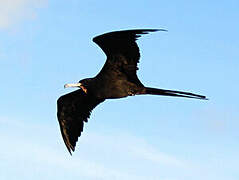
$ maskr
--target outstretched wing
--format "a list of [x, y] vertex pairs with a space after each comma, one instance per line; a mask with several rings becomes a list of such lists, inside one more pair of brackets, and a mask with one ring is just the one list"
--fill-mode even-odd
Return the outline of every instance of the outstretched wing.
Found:
[[83, 130], [84, 122], [87, 122], [92, 110], [100, 103], [104, 101], [105, 100], [100, 100], [93, 97], [83, 92], [84, 91], [80, 89], [65, 95], [61, 96], [57, 101], [57, 115], [59, 123], [62, 136], [66, 146], [69, 152], [74, 151], [76, 143], [81, 134]]
[[138, 70], [137, 63], [139, 62], [140, 56], [139, 48], [136, 42], [136, 40], [144, 34], [148, 34], [150, 32], [161, 31], [165, 31], [167, 30], [159, 29], [135, 29], [137, 30], [132, 30], [118, 31], [107, 33], [93, 38], [93, 41], [101, 47], [101, 48], [105, 53], [107, 57], [106, 63], [102, 69], [99, 74], [110, 74], [110, 71], [114, 70], [118, 70], [125, 74], [129, 79], [127, 80], [142, 84], [141, 83], [138, 79], [136, 72]]

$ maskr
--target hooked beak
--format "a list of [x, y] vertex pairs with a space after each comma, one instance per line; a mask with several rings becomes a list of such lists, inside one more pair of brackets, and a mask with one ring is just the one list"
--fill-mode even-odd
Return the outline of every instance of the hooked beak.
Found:
[[82, 84], [81, 83], [77, 83], [73, 84], [69, 83], [70, 84], [66, 84], [65, 83], [64, 88], [75, 87], [81, 87]]

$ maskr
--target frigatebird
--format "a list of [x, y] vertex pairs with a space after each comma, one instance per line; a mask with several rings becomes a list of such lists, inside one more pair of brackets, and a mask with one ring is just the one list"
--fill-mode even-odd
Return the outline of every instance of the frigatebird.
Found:
[[153, 95], [157, 95], [181, 97], [201, 99], [206, 99], [206, 96], [186, 92], [145, 87], [138, 78], [136, 73], [138, 69], [137, 65], [140, 58], [139, 48], [136, 41], [142, 35], [157, 31], [167, 31], [163, 29], [136, 29], [132, 30], [116, 31], [107, 33], [94, 37], [93, 41], [103, 50], [107, 57], [105, 64], [99, 73], [94, 77], [81, 80], [77, 83], [73, 84], [65, 84], [65, 87], [78, 87], [79, 89], [68, 94], [61, 96], [57, 101], [57, 115], [63, 140], [70, 154], [75, 150], [76, 143], [81, 135], [85, 121], [87, 122], [92, 110], [99, 104], [108, 99], [121, 98], [129, 96], [150, 94]]

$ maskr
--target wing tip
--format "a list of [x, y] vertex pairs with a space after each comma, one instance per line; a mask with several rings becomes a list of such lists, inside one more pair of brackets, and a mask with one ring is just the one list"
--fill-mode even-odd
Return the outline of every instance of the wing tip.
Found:
[[169, 30], [165, 29], [159, 28], [161, 29], [156, 29], [156, 31], [160, 31], [169, 32], [167, 31]]
[[72, 152], [70, 148], [67, 147], [69, 153], [72, 157]]
[[205, 96], [204, 95], [204, 99], [203, 97], [202, 100], [211, 100]]
[[72, 153], [76, 150], [74, 149], [68, 148], [70, 149], [67, 148], [71, 156], [72, 156]]
[[148, 32], [152, 32], [163, 31], [167, 32], [169, 30], [166, 29], [161, 28], [157, 29], [138, 29], [140, 30], [147, 33]]
[[73, 145], [65, 143], [66, 146], [68, 151], [72, 157], [72, 153], [75, 151], [75, 147]]
[[[134, 31], [139, 31], [140, 32], [136, 33], [136, 37], [141, 37], [141, 35], [145, 34], [149, 34], [151, 32], [156, 32], [160, 31], [164, 32], [168, 32], [168, 30], [161, 28], [157, 29], [139, 29], [137, 30], [137, 29]], [[135, 30], [131, 30], [133, 31]]]

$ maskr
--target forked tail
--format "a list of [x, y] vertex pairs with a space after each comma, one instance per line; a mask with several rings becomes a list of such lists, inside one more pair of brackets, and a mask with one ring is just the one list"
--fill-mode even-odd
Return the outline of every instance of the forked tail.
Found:
[[198, 99], [209, 100], [206, 97], [206, 96], [195, 94], [188, 92], [177, 91], [171, 90], [159, 89], [155, 88], [145, 87], [145, 90], [147, 90], [143, 93], [146, 94], [159, 95], [168, 96], [173, 96], [180, 97], [193, 98]]

